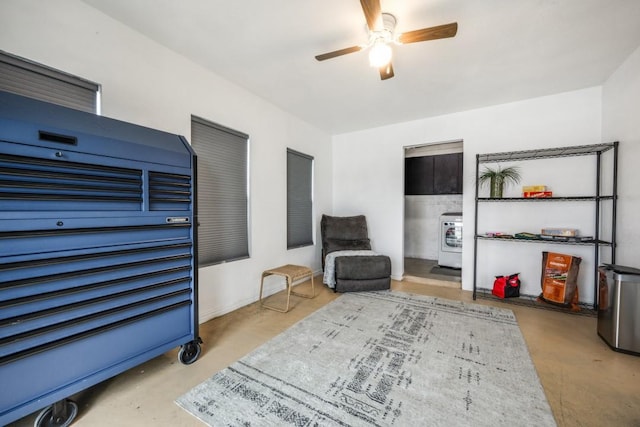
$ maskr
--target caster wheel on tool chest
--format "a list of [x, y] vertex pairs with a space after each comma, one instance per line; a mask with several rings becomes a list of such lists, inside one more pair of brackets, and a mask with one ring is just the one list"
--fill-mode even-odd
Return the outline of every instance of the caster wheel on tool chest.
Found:
[[200, 339], [189, 342], [183, 345], [179, 351], [178, 356], [178, 360], [182, 363], [187, 365], [191, 364], [196, 361], [199, 356], [201, 352]]
[[54, 404], [42, 410], [34, 422], [34, 427], [68, 427], [74, 420], [78, 413], [78, 405], [73, 401], [65, 399]]

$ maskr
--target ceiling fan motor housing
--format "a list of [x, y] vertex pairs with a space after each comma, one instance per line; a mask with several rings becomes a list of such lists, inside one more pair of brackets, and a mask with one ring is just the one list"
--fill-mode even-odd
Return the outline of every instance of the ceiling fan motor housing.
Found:
[[397, 19], [396, 18], [393, 14], [387, 13], [381, 13], [383, 24], [383, 28], [388, 31], [392, 33], [394, 32], [397, 23]]
[[397, 20], [395, 16], [389, 13], [381, 13], [382, 24], [382, 28], [377, 30], [375, 29], [369, 29], [370, 45], [379, 40], [383, 40], [386, 44], [387, 43], [394, 41], [394, 33], [397, 22]]

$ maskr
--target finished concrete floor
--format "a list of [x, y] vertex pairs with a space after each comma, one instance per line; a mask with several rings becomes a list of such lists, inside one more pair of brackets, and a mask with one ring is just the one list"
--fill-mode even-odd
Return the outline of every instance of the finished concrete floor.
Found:
[[457, 288], [461, 288], [461, 269], [457, 269], [438, 266], [438, 260], [415, 258], [404, 258], [404, 259], [404, 271], [403, 280], [418, 283]]
[[[202, 426], [203, 424], [176, 405], [174, 399], [340, 295], [321, 285], [321, 276], [315, 279], [317, 296], [313, 299], [292, 297], [292, 310], [285, 314], [261, 308], [257, 302], [201, 325], [200, 334], [204, 342], [202, 355], [193, 365], [185, 366], [177, 361], [177, 349], [154, 359], [78, 394], [75, 398], [80, 408], [79, 414], [72, 426]], [[640, 357], [614, 352], [596, 334], [597, 319], [593, 317], [575, 315], [479, 299], [477, 303], [505, 307], [514, 310], [558, 426], [640, 426]], [[471, 293], [449, 287], [436, 286], [406, 281], [392, 281], [392, 290], [466, 301], [471, 301]], [[9, 425], [13, 427], [33, 425], [35, 414]], [[271, 302], [284, 301], [282, 292], [271, 297]], [[300, 285], [300, 292], [311, 288], [307, 282]], [[509, 402], [495, 402], [508, 410]]]

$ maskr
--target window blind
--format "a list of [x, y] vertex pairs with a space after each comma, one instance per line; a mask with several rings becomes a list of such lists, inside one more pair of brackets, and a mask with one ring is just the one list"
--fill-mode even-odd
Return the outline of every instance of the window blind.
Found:
[[91, 113], [98, 113], [98, 95], [100, 88], [98, 84], [10, 54], [0, 51], [0, 90], [64, 106]]
[[313, 245], [313, 157], [287, 148], [287, 248], [290, 249], [305, 246]]
[[198, 200], [198, 256], [200, 265], [210, 265], [249, 257], [248, 236], [248, 135], [216, 124], [192, 115], [191, 126], [192, 145], [198, 156]]

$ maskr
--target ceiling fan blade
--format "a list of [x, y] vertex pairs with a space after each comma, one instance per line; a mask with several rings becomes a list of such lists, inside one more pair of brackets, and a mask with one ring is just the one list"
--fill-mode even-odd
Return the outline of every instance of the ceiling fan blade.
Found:
[[361, 50], [362, 50], [362, 46], [354, 46], [346, 48], [330, 52], [315, 56], [315, 60], [321, 61], [329, 59], [347, 54], [357, 52]]
[[369, 30], [372, 31], [380, 30], [381, 22], [381, 11], [380, 0], [360, 0], [361, 5], [366, 19]]
[[458, 24], [455, 23], [448, 24], [411, 31], [399, 35], [398, 41], [403, 44], [425, 41], [452, 37], [456, 36]]
[[390, 63], [387, 65], [379, 68], [379, 71], [381, 80], [386, 80], [391, 78], [394, 77], [394, 73], [392, 64]]

